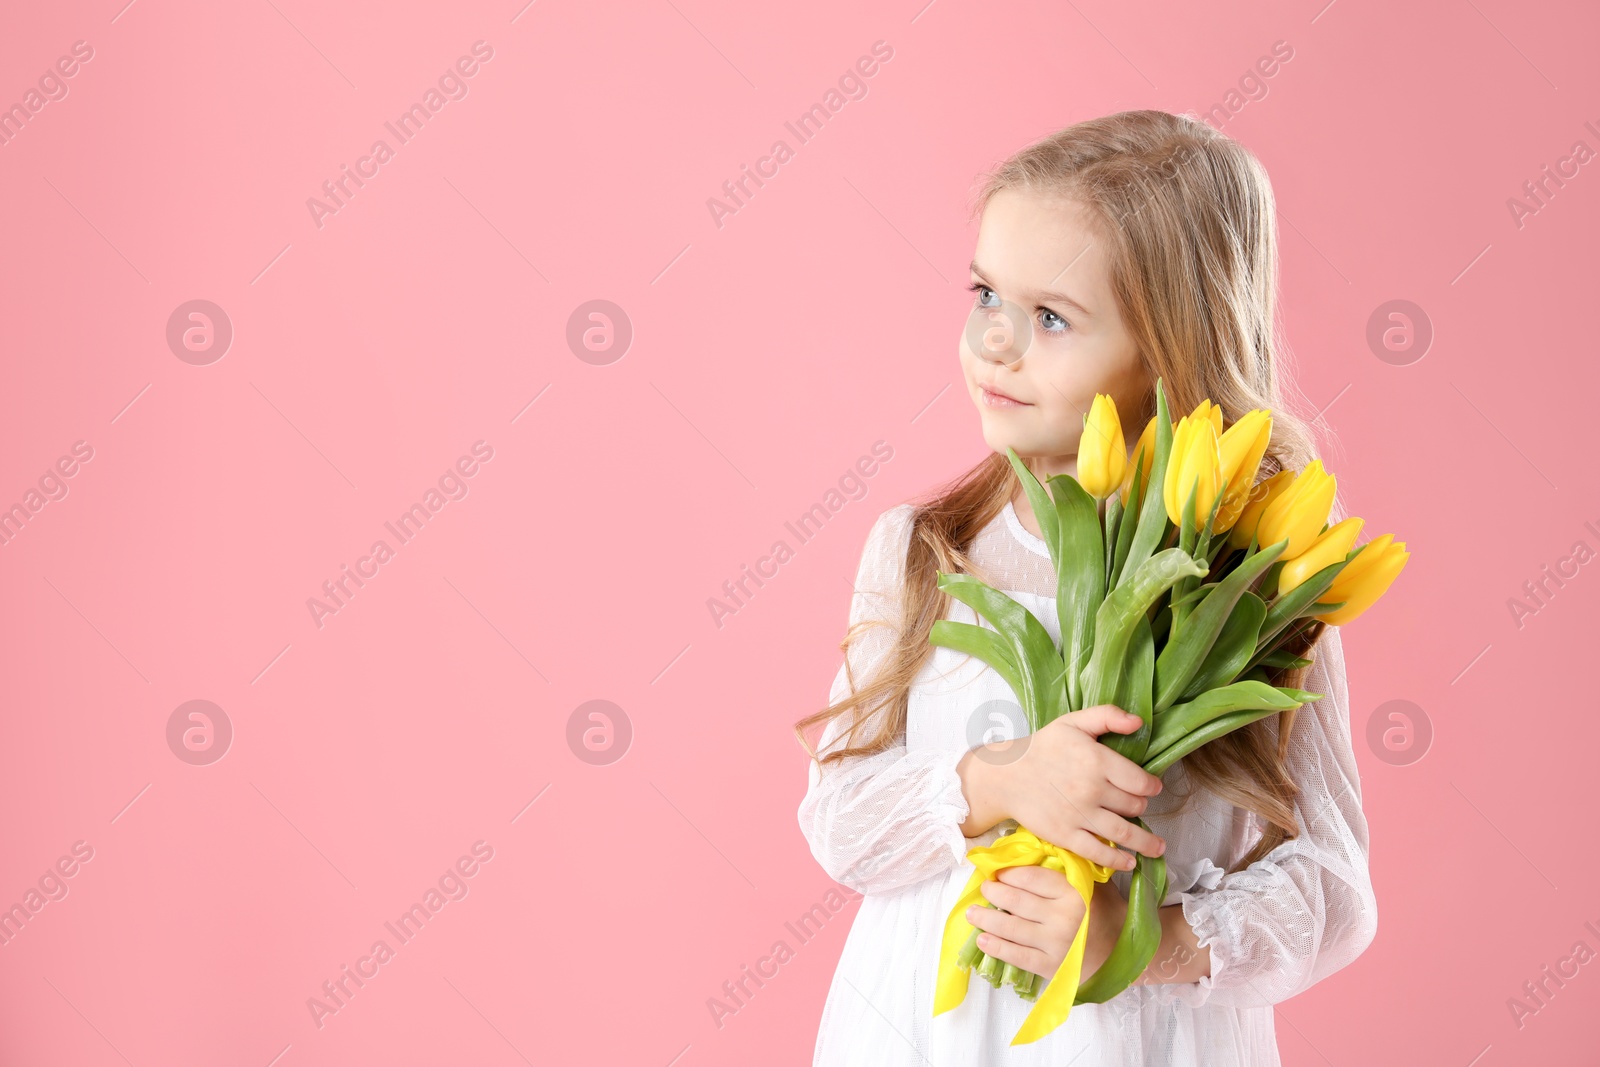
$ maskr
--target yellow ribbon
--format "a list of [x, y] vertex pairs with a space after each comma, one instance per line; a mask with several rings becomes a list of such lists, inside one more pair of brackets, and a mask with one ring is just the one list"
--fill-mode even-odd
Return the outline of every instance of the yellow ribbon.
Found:
[[1112, 870], [1045, 841], [1022, 827], [988, 846], [970, 849], [967, 858], [976, 868], [945, 924], [934, 1004], [934, 1016], [959, 1006], [966, 995], [970, 973], [956, 964], [958, 953], [974, 928], [965, 918], [967, 907], [985, 902], [980, 889], [983, 882], [994, 879], [1002, 869], [1024, 866], [1041, 866], [1063, 872], [1085, 902], [1085, 914], [1069, 951], [1012, 1040], [1012, 1046], [1030, 1043], [1048, 1034], [1068, 1018], [1079, 984], [1087, 939], [1089, 910], [1095, 883], [1108, 881]]

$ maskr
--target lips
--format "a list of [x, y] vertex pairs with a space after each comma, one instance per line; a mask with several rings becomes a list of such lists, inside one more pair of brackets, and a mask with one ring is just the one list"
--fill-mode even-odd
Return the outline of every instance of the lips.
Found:
[[1016, 408], [1030, 405], [986, 384], [980, 384], [980, 388], [985, 405], [994, 408]]

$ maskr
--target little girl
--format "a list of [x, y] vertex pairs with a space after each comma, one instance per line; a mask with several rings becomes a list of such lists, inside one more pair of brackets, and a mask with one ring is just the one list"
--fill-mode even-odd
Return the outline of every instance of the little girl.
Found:
[[[1027, 724], [1006, 683], [986, 664], [928, 642], [935, 619], [978, 620], [935, 587], [938, 571], [973, 573], [1023, 603], [1059, 638], [1053, 568], [1027, 498], [1003, 454], [1012, 447], [1038, 476], [1073, 472], [1084, 415], [1097, 392], [1111, 395], [1132, 438], [1154, 412], [1153, 382], [1160, 377], [1175, 419], [1210, 397], [1230, 422], [1257, 407], [1273, 412], [1271, 447], [1258, 478], [1316, 459], [1306, 426], [1283, 408], [1275, 358], [1276, 227], [1273, 195], [1262, 165], [1243, 147], [1195, 119], [1137, 110], [1076, 124], [1022, 150], [987, 177], [970, 287], [975, 307], [958, 358], [991, 455], [925, 503], [892, 507], [871, 528], [855, 584], [845, 658], [826, 708], [796, 725], [799, 733], [823, 726], [798, 819], [817, 860], [832, 878], [864, 894], [825, 1005], [813, 1062], [822, 1067], [982, 1067], [986, 1065], [1261, 1067], [1278, 1063], [1273, 1006], [1350, 963], [1375, 937], [1376, 917], [1339, 630], [1326, 627], [1308, 653], [1315, 664], [1276, 679], [1325, 696], [1300, 710], [1259, 721], [1191, 754], [1158, 779], [1097, 741], [1104, 732], [1132, 733], [1140, 720], [1108, 705], [1066, 715], [1024, 740]], [[1166, 856], [1170, 873], [1158, 953], [1138, 982], [1105, 1004], [1079, 1004], [1061, 1026], [1033, 1044], [1009, 1045], [1031, 1006], [1010, 989], [973, 980], [956, 1010], [932, 1014], [944, 922], [972, 872], [967, 850], [992, 843], [1007, 818], [1115, 872], [1093, 895], [1083, 975], [1093, 974], [1117, 940], [1135, 853]], [[983, 887], [992, 908], [970, 910], [985, 953], [1047, 977], [1055, 972], [1083, 919], [1083, 902], [1058, 871], [1016, 867]]]

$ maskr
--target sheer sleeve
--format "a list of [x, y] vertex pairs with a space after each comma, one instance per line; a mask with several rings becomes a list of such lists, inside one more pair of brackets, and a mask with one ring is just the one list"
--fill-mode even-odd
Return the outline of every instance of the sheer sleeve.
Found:
[[[955, 767], [961, 755], [942, 751], [910, 752], [903, 731], [894, 744], [883, 752], [822, 765], [811, 761], [808, 789], [798, 811], [800, 825], [818, 862], [834, 880], [861, 893], [887, 893], [947, 871], [965, 857], [967, 842], [960, 828], [969, 811]], [[882, 513], [870, 532], [857, 575], [850, 613], [850, 625], [867, 624], [852, 643], [830, 691], [830, 703], [836, 703], [870, 679], [894, 645], [900, 628], [901, 583], [911, 530], [912, 506], [907, 503]], [[833, 749], [852, 716], [837, 717], [826, 726], [817, 752], [824, 755]], [[877, 719], [887, 714], [887, 706], [875, 709], [863, 729], [869, 732]]]
[[1329, 627], [1317, 645], [1305, 689], [1325, 695], [1296, 713], [1287, 755], [1287, 769], [1300, 788], [1295, 807], [1302, 832], [1241, 871], [1204, 879], [1195, 891], [1180, 894], [1183, 913], [1202, 945], [1210, 947], [1211, 975], [1194, 984], [1159, 987], [1193, 1006], [1211, 1001], [1233, 1007], [1267, 1006], [1289, 998], [1352, 962], [1374, 939], [1377, 923], [1376, 903], [1368, 868], [1369, 832], [1361, 804], [1359, 774], [1352, 748], [1349, 705], [1341, 640], [1337, 627]]

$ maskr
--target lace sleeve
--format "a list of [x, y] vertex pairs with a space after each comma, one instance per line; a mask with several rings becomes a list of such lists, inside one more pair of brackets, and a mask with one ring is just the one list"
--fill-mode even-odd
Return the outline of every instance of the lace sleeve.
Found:
[[1374, 939], [1377, 923], [1376, 903], [1368, 868], [1369, 832], [1361, 804], [1359, 775], [1352, 748], [1344, 658], [1338, 629], [1330, 626], [1318, 643], [1305, 689], [1325, 696], [1297, 712], [1288, 749], [1287, 769], [1301, 790], [1295, 805], [1302, 832], [1245, 869], [1206, 881], [1212, 884], [1180, 895], [1184, 916], [1211, 954], [1211, 975], [1195, 984], [1155, 986], [1194, 1006], [1210, 1001], [1234, 1007], [1271, 1005], [1291, 997], [1352, 962]]
[[[833, 762], [825, 768], [811, 761], [808, 789], [798, 811], [800, 825], [818, 862], [834, 880], [861, 893], [885, 893], [948, 871], [964, 857], [968, 846], [960, 828], [969, 810], [954, 766], [960, 757], [946, 752], [908, 752], [903, 731], [893, 746], [874, 755]], [[830, 703], [835, 703], [866, 682], [881, 665], [899, 632], [900, 588], [911, 528], [912, 506], [907, 503], [883, 513], [871, 529], [857, 575], [849, 623], [872, 623], [853, 641], [831, 689]], [[817, 749], [825, 755], [841, 737], [848, 715], [830, 721]], [[867, 731], [888, 709], [878, 708], [864, 727]]]

